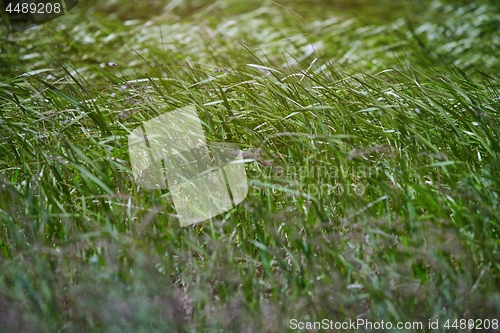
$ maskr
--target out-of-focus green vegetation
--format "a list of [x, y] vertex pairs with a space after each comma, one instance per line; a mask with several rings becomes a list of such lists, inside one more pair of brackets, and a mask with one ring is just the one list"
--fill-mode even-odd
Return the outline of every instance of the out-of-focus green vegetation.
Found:
[[[500, 238], [499, 234], [500, 148], [499, 116], [500, 106], [500, 7], [493, 1], [456, 2], [328, 1], [159, 1], [143, 2], [109, 1], [82, 3], [69, 14], [39, 27], [13, 34], [3, 20], [0, 30], [0, 332], [90, 332], [215, 331], [270, 332], [288, 331], [293, 318], [303, 321], [365, 319], [390, 322], [441, 320], [440, 332], [446, 319], [500, 319]], [[179, 227], [168, 191], [146, 191], [132, 181], [126, 138], [131, 130], [155, 116], [191, 104], [196, 104], [209, 141], [237, 142], [253, 162], [247, 163], [250, 194], [240, 206], [211, 220], [188, 227]]]

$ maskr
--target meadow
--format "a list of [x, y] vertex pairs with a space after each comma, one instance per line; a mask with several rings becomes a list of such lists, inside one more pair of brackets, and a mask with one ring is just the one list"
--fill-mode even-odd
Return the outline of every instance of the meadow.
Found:
[[[429, 332], [428, 322], [439, 320], [439, 328], [433, 332], [457, 331], [499, 332], [500, 308], [500, 5], [495, 1], [467, 1], [281, 0], [214, 0], [129, 2], [121, 0], [84, 1], [64, 16], [34, 28], [12, 34], [4, 16], [0, 18], [0, 332], [287, 332], [293, 330], [291, 323], [323, 321], [423, 322], [423, 329], [383, 329], [378, 331]], [[249, 194], [239, 206], [210, 220], [185, 227], [179, 225], [169, 190], [145, 190], [133, 180], [127, 142], [130, 131], [153, 117], [188, 105], [196, 105], [208, 141], [233, 142], [244, 151]], [[376, 330], [360, 327], [338, 331], [363, 332]]]

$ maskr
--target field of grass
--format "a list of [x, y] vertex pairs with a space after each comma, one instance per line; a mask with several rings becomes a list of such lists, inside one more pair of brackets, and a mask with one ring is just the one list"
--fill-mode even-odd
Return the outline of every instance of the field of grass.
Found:
[[[398, 330], [405, 332], [426, 332], [428, 320], [439, 320], [439, 333], [448, 319], [491, 320], [489, 328], [477, 332], [499, 332], [500, 308], [500, 5], [494, 1], [386, 1], [365, 0], [257, 1], [217, 0], [209, 1], [153, 0], [149, 2], [103, 1], [81, 3], [65, 16], [33, 29], [11, 34], [4, 17], [0, 23], [0, 332], [290, 332], [290, 321], [348, 321], [423, 322], [423, 329]], [[193, 103], [197, 107], [208, 141], [236, 142], [245, 153], [249, 195], [238, 207], [205, 222], [181, 228], [168, 190], [144, 190], [134, 183], [126, 139], [133, 129], [155, 116]], [[364, 327], [342, 331], [372, 331]]]

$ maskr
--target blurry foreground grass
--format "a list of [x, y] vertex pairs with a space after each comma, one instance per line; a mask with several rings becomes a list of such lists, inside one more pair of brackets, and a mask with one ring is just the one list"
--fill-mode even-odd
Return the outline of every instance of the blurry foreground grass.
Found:
[[[132, 5], [117, 0], [85, 5], [57, 20], [21, 33], [9, 34], [4, 23], [0, 36], [0, 257], [0, 326], [4, 332], [92, 332], [213, 331], [268, 332], [288, 331], [291, 318], [304, 321], [368, 319], [372, 321], [422, 321], [425, 327], [429, 319], [500, 319], [500, 201], [500, 82], [500, 8], [492, 2], [452, 4], [435, 1], [420, 4], [360, 1], [352, 2], [304, 1], [283, 3], [222, 0], [214, 3], [174, 1]], [[132, 179], [127, 148], [128, 132], [155, 116], [192, 103], [197, 106], [209, 140], [237, 142], [253, 161], [247, 164], [250, 192], [241, 206], [207, 222], [181, 228], [174, 217], [168, 191], [148, 191], [138, 188]]]

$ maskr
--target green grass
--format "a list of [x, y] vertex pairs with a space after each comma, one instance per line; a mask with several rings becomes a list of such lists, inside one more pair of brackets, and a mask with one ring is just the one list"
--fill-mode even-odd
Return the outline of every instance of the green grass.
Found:
[[[399, 5], [386, 1], [288, 1], [284, 2], [219, 0], [213, 3], [173, 1], [132, 4], [121, 0], [81, 4], [67, 15], [37, 28], [14, 34], [8, 32], [6, 23], [0, 25], [0, 328], [1, 332], [193, 332], [197, 331], [288, 332], [292, 318], [302, 321], [365, 319], [388, 322], [440, 320], [440, 332], [446, 319], [500, 319], [500, 130], [500, 67], [499, 6], [493, 1], [455, 3], [428, 1], [418, 5], [408, 0]], [[147, 191], [134, 184], [126, 140], [131, 130], [155, 116], [191, 104], [197, 106], [208, 140], [238, 143], [252, 161], [246, 164], [250, 194], [238, 207], [206, 222], [180, 228], [168, 190]]]

